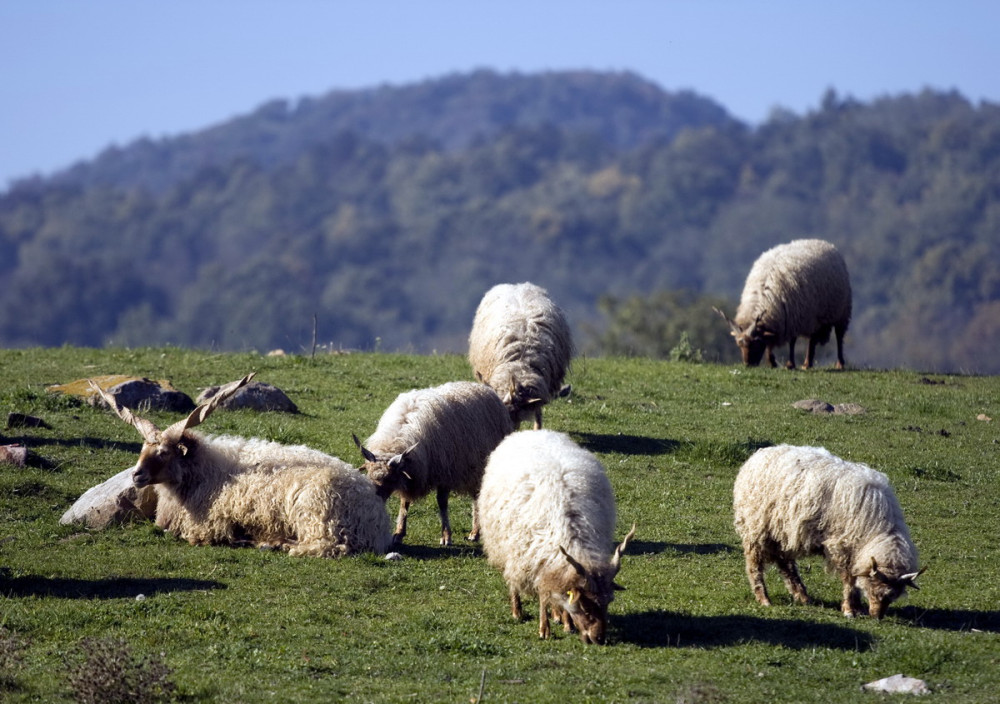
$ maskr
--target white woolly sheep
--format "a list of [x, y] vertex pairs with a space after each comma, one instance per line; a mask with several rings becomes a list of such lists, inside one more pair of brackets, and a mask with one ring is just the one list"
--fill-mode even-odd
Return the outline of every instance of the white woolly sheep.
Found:
[[545, 290], [531, 283], [499, 284], [487, 291], [477, 308], [469, 340], [469, 360], [476, 378], [496, 390], [507, 407], [516, 426], [525, 420], [534, 419], [534, 429], [540, 429], [542, 422], [542, 407], [556, 397], [566, 395], [570, 389], [562, 386], [574, 350], [571, 332], [562, 310], [552, 302]]
[[[374, 433], [362, 444], [355, 434], [354, 439], [366, 461], [362, 468], [374, 483], [379, 496], [385, 501], [394, 492], [400, 497], [400, 507], [392, 542], [400, 544], [405, 536], [408, 510], [411, 504], [435, 489], [442, 527], [441, 545], [451, 545], [452, 537], [448, 511], [449, 492], [453, 491], [465, 494], [475, 499], [479, 492], [484, 467], [493, 448], [515, 428], [503, 403], [494, 391], [486, 386], [472, 382], [451, 382], [436, 387], [402, 392], [383, 414]], [[474, 502], [472, 513], [472, 528], [467, 538], [474, 541], [479, 539], [479, 520]]]
[[864, 590], [872, 617], [882, 618], [889, 604], [904, 593], [907, 587], [917, 588], [917, 554], [897, 500], [885, 475], [863, 464], [847, 462], [822, 448], [781, 445], [758, 450], [740, 469], [734, 485], [734, 524], [742, 540], [747, 576], [758, 603], [770, 606], [763, 575], [767, 563], [775, 564], [795, 602], [807, 603], [811, 601], [799, 576], [795, 559], [821, 553], [829, 569], [837, 572], [843, 583], [842, 613], [851, 618], [863, 612], [859, 587]]
[[769, 366], [777, 366], [773, 349], [787, 343], [789, 347], [788, 369], [795, 368], [795, 344], [799, 335], [810, 338], [803, 368], [809, 368], [814, 364], [816, 344], [825, 344], [829, 341], [831, 329], [835, 332], [837, 347], [837, 369], [844, 369], [843, 341], [852, 313], [852, 295], [848, 272], [843, 258], [833, 245], [823, 239], [794, 240], [767, 250], [754, 263], [746, 280], [734, 321], [730, 320], [722, 311], [715, 309], [727, 322], [742, 354], [743, 362], [749, 366], [758, 366], [766, 349]]
[[508, 585], [512, 616], [522, 619], [521, 596], [537, 596], [539, 603], [539, 638], [549, 638], [549, 608], [567, 631], [577, 628], [583, 643], [604, 643], [608, 609], [618, 585], [613, 581], [621, 566], [621, 556], [635, 531], [635, 525], [609, 557], [617, 517], [611, 485], [598, 458], [573, 442], [568, 435], [548, 430], [514, 432], [495, 449], [487, 465], [478, 501], [484, 549], [490, 563], [501, 570]]
[[388, 514], [372, 483], [354, 468], [339, 459], [304, 446], [290, 446], [255, 438], [204, 435], [193, 431], [223, 401], [252, 378], [252, 374], [221, 389], [210, 401], [199, 406], [185, 419], [160, 432], [149, 420], [137, 417], [94, 383], [94, 387], [121, 419], [136, 427], [145, 441], [131, 476], [136, 488], [154, 485], [157, 493], [156, 525], [194, 545], [249, 545], [284, 549], [291, 555], [334, 557], [366, 551], [385, 553], [390, 539]]

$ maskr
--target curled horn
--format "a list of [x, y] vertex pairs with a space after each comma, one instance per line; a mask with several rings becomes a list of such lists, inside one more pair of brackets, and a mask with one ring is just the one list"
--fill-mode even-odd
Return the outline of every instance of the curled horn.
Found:
[[741, 332], [741, 328], [722, 311], [718, 308], [713, 306], [713, 310], [720, 316], [724, 319], [729, 326], [733, 334], [737, 334]]
[[916, 584], [915, 579], [925, 572], [927, 568], [925, 567], [916, 572], [905, 574], [900, 577], [900, 581], [905, 582], [910, 587], [919, 591], [920, 587]]
[[88, 379], [89, 385], [105, 402], [115, 413], [122, 420], [136, 428], [146, 443], [155, 444], [159, 442], [160, 432], [151, 421], [134, 415], [129, 409], [121, 405], [115, 397], [103, 389], [93, 379]]
[[634, 522], [632, 527], [619, 546], [617, 546], [611, 561], [611, 566], [615, 574], [620, 570], [621, 564], [621, 557], [626, 547], [628, 542], [634, 535], [636, 531], [636, 526]]
[[378, 460], [375, 454], [363, 446], [357, 435], [352, 433], [352, 437], [356, 445], [360, 451], [363, 457], [366, 461], [375, 462], [379, 461]]
[[584, 567], [575, 559], [568, 553], [564, 547], [560, 545], [559, 548], [562, 553], [578, 573], [581, 576], [586, 577], [587, 573]]
[[187, 430], [201, 424], [219, 405], [248, 383], [256, 374], [252, 372], [241, 379], [221, 387], [213, 397], [199, 406], [183, 420], [173, 424], [164, 431], [163, 435], [178, 438]]

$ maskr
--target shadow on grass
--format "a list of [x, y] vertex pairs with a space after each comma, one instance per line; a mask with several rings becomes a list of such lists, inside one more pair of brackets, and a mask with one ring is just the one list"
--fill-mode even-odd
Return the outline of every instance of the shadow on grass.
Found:
[[976, 630], [996, 633], [1000, 631], [1000, 611], [978, 611], [939, 609], [924, 609], [911, 605], [896, 609], [890, 608], [889, 615], [893, 615], [910, 622], [915, 626], [941, 630], [964, 631]]
[[674, 451], [681, 445], [678, 441], [667, 439], [661, 439], [630, 435], [618, 434], [597, 434], [582, 432], [575, 432], [570, 434], [575, 437], [581, 445], [591, 452], [600, 453], [615, 453], [631, 455], [663, 455]]
[[459, 558], [481, 558], [484, 554], [480, 544], [469, 542], [460, 537], [458, 542], [450, 546], [416, 545], [404, 544], [400, 546], [391, 547], [390, 551], [398, 552], [406, 558], [418, 560], [429, 560]]
[[0, 595], [7, 597], [45, 596], [70, 599], [109, 599], [134, 598], [140, 595], [150, 596], [159, 593], [216, 589], [225, 589], [226, 585], [217, 581], [180, 578], [153, 578], [147, 579], [122, 577], [93, 580], [66, 578], [50, 578], [32, 575], [24, 577], [10, 578], [6, 571], [0, 570]]
[[718, 543], [696, 544], [679, 544], [655, 541], [648, 541], [634, 540], [629, 543], [625, 555], [658, 554], [668, 552], [683, 554], [709, 555], [713, 554], [737, 552], [737, 548], [730, 545]]
[[863, 652], [870, 650], [875, 641], [871, 634], [838, 625], [807, 622], [785, 619], [770, 619], [741, 615], [713, 616], [690, 616], [664, 611], [650, 611], [642, 613], [614, 616], [610, 619], [614, 631], [613, 640], [634, 644], [641, 647], [676, 647], [715, 648], [754, 643], [764, 643], [798, 650], [817, 647]]

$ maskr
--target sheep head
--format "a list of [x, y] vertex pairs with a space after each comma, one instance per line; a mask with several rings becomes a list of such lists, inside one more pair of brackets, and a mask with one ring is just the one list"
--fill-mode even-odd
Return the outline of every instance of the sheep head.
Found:
[[766, 329], [761, 323], [760, 319], [749, 325], [742, 327], [717, 308], [713, 307], [714, 311], [720, 315], [730, 326], [730, 331], [740, 349], [743, 363], [747, 366], [758, 366], [763, 358], [766, 349], [774, 344], [775, 338], [774, 333]]
[[189, 448], [190, 438], [185, 438], [185, 432], [201, 423], [226, 399], [249, 382], [253, 378], [254, 372], [239, 380], [222, 387], [214, 397], [194, 410], [183, 420], [173, 424], [161, 432], [151, 421], [137, 416], [119, 403], [117, 399], [91, 380], [90, 385], [116, 414], [123, 420], [137, 429], [144, 441], [138, 460], [132, 472], [133, 483], [138, 488], [167, 481], [169, 476], [168, 471], [174, 460], [187, 454]]
[[359, 470], [366, 473], [375, 486], [377, 495], [384, 501], [396, 491], [405, 492], [408, 485], [412, 480], [411, 474], [407, 471], [407, 467], [412, 458], [412, 454], [418, 445], [415, 444], [400, 454], [379, 456], [363, 446], [356, 434], [352, 434], [352, 438], [360, 451], [365, 462]]
[[914, 580], [925, 571], [926, 567], [916, 572], [893, 576], [880, 568], [875, 557], [871, 558], [871, 568], [867, 574], [859, 576], [859, 580], [863, 584], [869, 604], [869, 615], [874, 618], [880, 619], [884, 616], [889, 605], [898, 598], [904, 594], [907, 588], [920, 589]]
[[574, 558], [560, 545], [560, 550], [574, 570], [574, 576], [570, 584], [565, 587], [564, 592], [559, 594], [558, 605], [569, 617], [573, 625], [578, 631], [582, 642], [586, 644], [604, 644], [606, 636], [608, 606], [614, 598], [614, 591], [625, 589], [613, 581], [621, 566], [621, 557], [630, 539], [635, 535], [635, 524], [631, 529], [622, 542], [616, 549], [606, 568], [596, 571], [588, 570]]

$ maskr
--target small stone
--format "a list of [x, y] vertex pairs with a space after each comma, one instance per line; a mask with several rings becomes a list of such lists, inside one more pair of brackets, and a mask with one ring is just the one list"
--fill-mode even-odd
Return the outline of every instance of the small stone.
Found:
[[403, 556], [398, 552], [390, 552], [385, 555], [385, 560], [392, 561], [399, 561], [403, 560]]
[[917, 695], [929, 694], [930, 690], [927, 685], [923, 680], [908, 677], [901, 674], [897, 674], [892, 676], [868, 683], [863, 685], [864, 689], [893, 693], [905, 693]]

